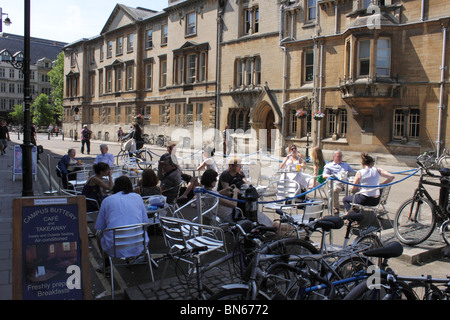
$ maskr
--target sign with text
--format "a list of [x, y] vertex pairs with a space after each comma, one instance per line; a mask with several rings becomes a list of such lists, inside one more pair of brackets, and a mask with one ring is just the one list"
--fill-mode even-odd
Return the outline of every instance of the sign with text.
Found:
[[[22, 161], [23, 161], [22, 154], [22, 149], [20, 145], [15, 145], [14, 147], [14, 151], [13, 172], [13, 181], [15, 181], [15, 175], [19, 175], [23, 174]], [[37, 147], [33, 145], [32, 152], [32, 173], [35, 177], [35, 181], [37, 178]]]
[[26, 198], [14, 199], [13, 240], [13, 299], [33, 300], [90, 299], [91, 295], [88, 255], [88, 243], [86, 217], [85, 196], [74, 197]]

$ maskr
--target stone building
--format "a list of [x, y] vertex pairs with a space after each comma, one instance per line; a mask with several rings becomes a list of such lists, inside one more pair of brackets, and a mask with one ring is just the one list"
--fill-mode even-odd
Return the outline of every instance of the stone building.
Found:
[[[19, 69], [15, 69], [11, 63], [4, 61], [10, 57], [17, 54], [18, 57], [23, 56], [24, 46], [24, 38], [23, 36], [6, 33], [0, 33], [0, 47], [1, 55], [5, 54], [7, 57], [0, 58], [0, 117], [4, 119], [8, 119], [8, 114], [13, 111], [15, 105], [22, 105], [24, 97], [23, 78], [23, 72]], [[33, 100], [42, 93], [50, 96], [51, 88], [48, 73], [53, 68], [53, 61], [56, 60], [58, 55], [67, 43], [32, 37], [30, 39], [30, 87]]]
[[[235, 143], [235, 152], [244, 153], [262, 148], [278, 155], [284, 154], [287, 145], [296, 144], [301, 147], [319, 145], [326, 150], [362, 151], [398, 155], [416, 155], [425, 150], [436, 149], [441, 152], [447, 141], [448, 59], [447, 32], [450, 15], [450, 3], [444, 0], [225, 0], [169, 0], [166, 8], [161, 12], [140, 8], [131, 8], [118, 4], [98, 36], [78, 41], [65, 47], [65, 121], [66, 133], [86, 122], [99, 139], [113, 139], [119, 126], [129, 128], [138, 114], [145, 115], [142, 121], [146, 133], [171, 135], [173, 140], [184, 141], [197, 137], [197, 124], [201, 123], [203, 136], [206, 128], [216, 128], [219, 133], [229, 124]], [[298, 110], [304, 111], [306, 118], [298, 118]], [[324, 115], [320, 121], [314, 118], [317, 113]], [[216, 142], [222, 139], [216, 134]]]

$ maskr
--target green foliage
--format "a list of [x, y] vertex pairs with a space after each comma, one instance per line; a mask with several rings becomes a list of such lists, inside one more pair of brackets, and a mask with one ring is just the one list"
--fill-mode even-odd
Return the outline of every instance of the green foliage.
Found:
[[33, 122], [35, 124], [38, 126], [47, 126], [54, 121], [54, 110], [53, 112], [54, 107], [49, 103], [49, 99], [46, 94], [42, 94], [36, 98], [31, 107]]
[[23, 124], [24, 122], [24, 118], [23, 105], [14, 105], [14, 107], [13, 111], [9, 113], [10, 118], [11, 117], [14, 124]]
[[64, 75], [64, 53], [62, 52], [58, 54], [56, 62], [53, 67], [48, 74], [50, 78], [50, 82], [52, 86], [51, 98], [55, 107], [55, 111], [59, 116], [58, 120], [62, 121], [63, 111], [64, 111], [63, 104], [63, 97]]

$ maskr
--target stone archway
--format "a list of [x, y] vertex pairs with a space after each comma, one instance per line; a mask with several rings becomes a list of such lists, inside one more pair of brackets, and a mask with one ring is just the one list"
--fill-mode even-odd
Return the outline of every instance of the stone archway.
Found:
[[[256, 130], [256, 134], [258, 141], [258, 149], [262, 147], [267, 147], [267, 151], [274, 151], [271, 147], [274, 141], [276, 146], [278, 142], [273, 140], [278, 138], [272, 135], [272, 129], [280, 130], [280, 126], [281, 120], [278, 113], [274, 112], [273, 107], [266, 101], [261, 101], [258, 105], [253, 108], [249, 115], [251, 120], [252, 129]], [[267, 135], [264, 137], [259, 135], [263, 133]], [[264, 143], [260, 143], [264, 141]]]

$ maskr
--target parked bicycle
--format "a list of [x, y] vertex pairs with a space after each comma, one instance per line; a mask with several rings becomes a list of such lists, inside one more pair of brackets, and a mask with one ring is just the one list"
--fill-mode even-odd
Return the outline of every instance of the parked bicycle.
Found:
[[[449, 199], [450, 177], [450, 168], [440, 168], [440, 176], [434, 174], [430, 171], [429, 166], [425, 160], [427, 158], [422, 155], [418, 157], [417, 162], [420, 169], [420, 177], [418, 185], [412, 198], [403, 203], [399, 208], [394, 219], [394, 230], [397, 237], [402, 243], [409, 245], [415, 245], [423, 242], [429, 238], [435, 229], [436, 225], [440, 225], [440, 233], [447, 244], [450, 245], [450, 210]], [[425, 185], [435, 186], [440, 188], [438, 202], [432, 197], [426, 188]], [[439, 182], [429, 180], [426, 178], [439, 179]]]
[[123, 165], [133, 165], [135, 164], [142, 170], [146, 169], [151, 167], [153, 163], [152, 160], [152, 153], [145, 148], [133, 151], [136, 144], [133, 138], [132, 138], [121, 144], [121, 149], [118, 153], [116, 157], [116, 165], [119, 165], [120, 160]]
[[155, 144], [161, 147], [167, 147], [169, 142], [169, 136], [165, 135], [159, 135], [156, 137]]

